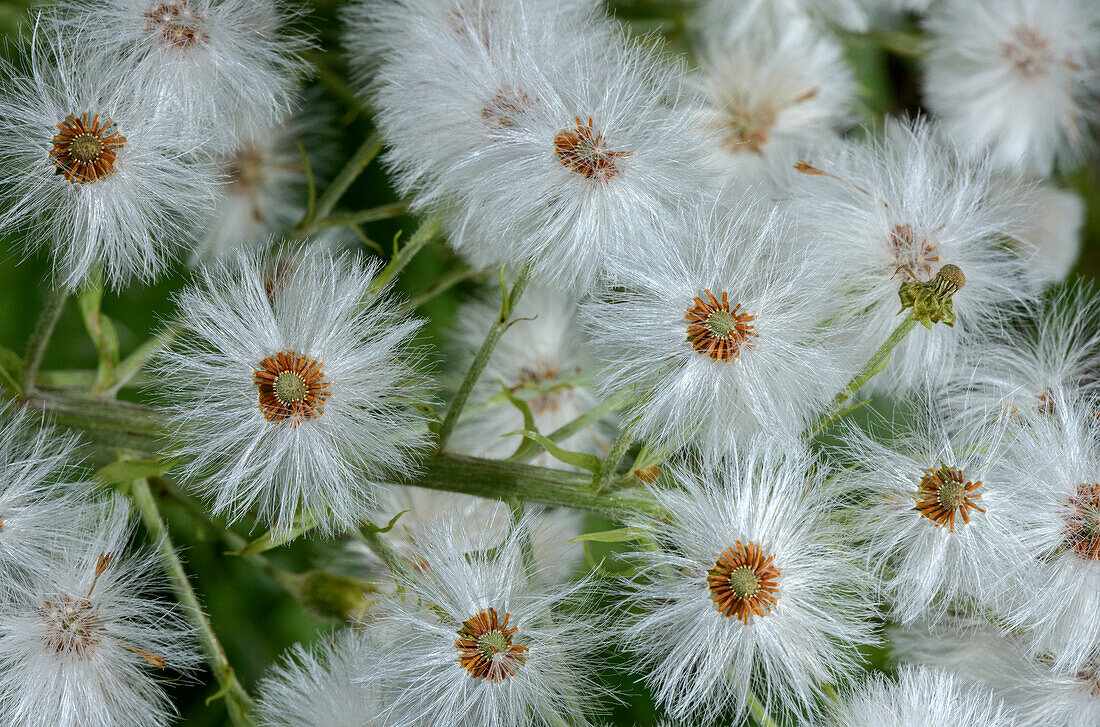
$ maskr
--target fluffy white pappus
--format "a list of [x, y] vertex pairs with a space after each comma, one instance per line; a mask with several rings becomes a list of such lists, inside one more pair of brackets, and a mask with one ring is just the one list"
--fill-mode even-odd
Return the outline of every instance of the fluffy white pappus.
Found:
[[51, 250], [57, 282], [68, 288], [80, 287], [97, 268], [111, 287], [120, 288], [133, 278], [151, 281], [193, 240], [193, 224], [211, 212], [220, 186], [214, 166], [196, 157], [203, 139], [179, 125], [177, 118], [155, 111], [154, 99], [130, 82], [126, 68], [100, 55], [89, 53], [48, 23], [36, 22], [33, 34], [20, 48], [29, 63], [26, 74], [7, 64], [0, 64], [0, 133], [6, 140], [5, 164], [0, 175], [0, 231], [22, 230], [27, 246]]
[[1056, 166], [1064, 168], [1077, 162], [1090, 143], [1088, 130], [1100, 111], [1100, 7], [1090, 0], [946, 0], [935, 7], [924, 22], [929, 36], [929, 51], [925, 58], [924, 92], [930, 107], [943, 121], [949, 134], [977, 153], [988, 151], [999, 167], [1047, 176]]
[[[449, 448], [464, 454], [495, 459], [507, 458], [521, 445], [520, 437], [505, 435], [525, 429], [521, 410], [508, 402], [492, 402], [491, 397], [500, 397], [503, 386], [527, 404], [539, 432], [547, 435], [600, 403], [590, 381], [595, 365], [583, 344], [576, 299], [569, 295], [531, 284], [510, 315], [515, 321], [498, 343], [473, 393], [467, 410], [476, 412], [458, 423]], [[458, 310], [451, 341], [457, 371], [464, 371], [472, 361], [486, 334], [500, 315], [499, 292], [496, 297], [469, 301]], [[607, 454], [613, 427], [609, 422], [597, 422], [558, 443], [565, 449], [603, 456]], [[531, 461], [539, 466], [557, 468], [569, 467], [544, 451]]]
[[263, 248], [271, 236], [286, 232], [304, 215], [308, 181], [297, 141], [300, 137], [309, 156], [310, 168], [320, 187], [335, 158], [332, 109], [312, 93], [299, 98], [298, 107], [293, 116], [281, 123], [260, 127], [240, 126], [238, 147], [230, 153], [221, 155], [219, 161], [228, 183], [192, 259], [209, 261], [230, 256], [239, 248]]
[[106, 502], [96, 516], [72, 525], [82, 536], [62, 545], [56, 562], [38, 578], [33, 588], [0, 601], [0, 712], [13, 727], [165, 727], [176, 714], [165, 692], [164, 683], [196, 669], [201, 661], [193, 629], [177, 608], [160, 597], [165, 591], [159, 557], [150, 549], [132, 550], [133, 527], [128, 503], [120, 498]]
[[845, 279], [847, 294], [826, 303], [836, 303], [835, 314], [853, 317], [858, 333], [852, 344], [867, 358], [901, 323], [898, 291], [903, 282], [928, 282], [948, 262], [962, 268], [967, 284], [952, 297], [958, 320], [953, 327], [939, 324], [906, 337], [893, 353], [889, 364], [867, 384], [873, 393], [905, 393], [927, 377], [940, 378], [952, 370], [967, 342], [998, 319], [1008, 305], [1033, 297], [1034, 287], [1024, 255], [1010, 247], [1008, 240], [1015, 237], [1034, 210], [1000, 180], [995, 185], [990, 167], [984, 161], [960, 158], [950, 141], [935, 124], [919, 119], [907, 122], [888, 120], [882, 136], [868, 143], [849, 141], [827, 144], [807, 155], [797, 171], [788, 172], [789, 205], [816, 244], [818, 264], [834, 268]]
[[408, 593], [377, 602], [375, 622], [388, 631], [385, 643], [356, 679], [365, 686], [392, 694], [380, 715], [391, 727], [483, 725], [487, 727], [546, 727], [568, 723], [584, 727], [596, 702], [607, 690], [593, 680], [592, 656], [607, 640], [607, 634], [594, 622], [587, 599], [589, 583], [549, 584], [536, 576], [524, 561], [525, 539], [536, 523], [523, 517], [503, 540], [493, 531], [467, 532], [464, 523], [441, 519], [418, 530], [413, 547], [421, 559], [420, 566], [397, 579]]
[[[522, 42], [568, 40], [570, 34], [562, 32], [571, 26], [574, 32], [582, 33], [605, 19], [602, 4], [597, 0], [560, 0], [553, 2], [529, 0], [352, 0], [343, 8], [344, 35], [343, 44], [347, 51], [353, 86], [363, 91], [373, 84], [379, 65], [429, 40], [456, 41], [471, 48], [480, 45], [487, 48], [496, 43], [513, 43], [518, 37]], [[539, 35], [548, 30], [554, 33], [550, 39]]]
[[727, 212], [719, 207], [699, 212], [685, 224], [670, 224], [657, 236], [635, 240], [635, 251], [616, 260], [619, 286], [607, 286], [582, 302], [582, 321], [590, 347], [606, 366], [600, 377], [604, 394], [634, 388], [639, 395], [625, 416], [635, 420], [639, 435], [665, 448], [690, 443], [706, 454], [721, 454], [733, 443], [743, 443], [763, 431], [789, 437], [799, 434], [843, 386], [856, 366], [846, 349], [834, 345], [836, 330], [821, 325], [829, 315], [826, 302], [840, 296], [838, 283], [795, 237], [797, 231], [780, 210], [757, 204], [745, 197]]
[[378, 716], [385, 707], [383, 696], [353, 681], [368, 659], [368, 654], [376, 648], [377, 638], [355, 627], [344, 629], [307, 648], [300, 644], [293, 647], [280, 664], [272, 668], [258, 686], [257, 717], [261, 727], [385, 727], [386, 722]]
[[114, 58], [154, 102], [156, 113], [172, 118], [176, 129], [190, 128], [204, 136], [208, 147], [227, 152], [237, 146], [240, 131], [273, 126], [290, 113], [299, 78], [308, 68], [301, 54], [310, 46], [310, 39], [289, 27], [296, 14], [284, 0], [74, 0], [61, 6], [54, 16], [86, 48], [103, 58]]
[[745, 0], [741, 2], [731, 3], [726, 0], [710, 0], [701, 4], [694, 20], [694, 25], [714, 33], [724, 33], [728, 40], [750, 32], [753, 25], [766, 17], [777, 23], [798, 22], [808, 18], [824, 29], [835, 26], [854, 31], [868, 30], [876, 15], [876, 7], [881, 4], [881, 0]]
[[846, 457], [855, 467], [837, 476], [844, 488], [852, 491], [861, 501], [851, 512], [852, 525], [861, 536], [868, 565], [877, 574], [893, 619], [906, 624], [921, 618], [937, 623], [949, 609], [961, 603], [994, 601], [1005, 590], [1026, 583], [1021, 565], [1028, 557], [1019, 533], [1028, 505], [990, 470], [1007, 445], [1004, 422], [953, 429], [945, 420], [942, 395], [934, 391], [924, 394], [907, 409], [906, 422], [888, 441], [880, 441], [855, 426], [848, 426], [843, 436]]
[[1031, 261], [1032, 274], [1043, 284], [1064, 282], [1080, 255], [1085, 214], [1085, 204], [1083, 198], [1073, 191], [1060, 189], [1049, 184], [1041, 184], [1033, 188], [1035, 212], [1027, 226], [1019, 233], [1018, 238], [1025, 246], [1035, 251]]
[[1016, 567], [1030, 569], [1029, 580], [1024, 588], [1011, 588], [1002, 598], [997, 614], [1007, 626], [1018, 630], [1031, 653], [1050, 653], [1056, 668], [1078, 670], [1086, 667], [1096, 659], [1095, 646], [1100, 643], [1100, 510], [1100, 422], [1095, 415], [1100, 406], [1096, 400], [1057, 397], [1053, 415], [1042, 412], [1027, 412], [1021, 419], [1013, 444], [998, 461], [998, 477], [1015, 489], [1012, 496], [1027, 505], [1019, 530], [1030, 558]]
[[425, 378], [412, 366], [419, 352], [413, 341], [423, 321], [407, 317], [391, 294], [370, 291], [380, 263], [317, 251], [283, 262], [241, 252], [234, 260], [200, 269], [198, 283], [176, 297], [182, 333], [176, 345], [157, 359], [158, 381], [172, 382], [170, 389], [157, 390], [186, 462], [180, 472], [217, 512], [237, 521], [255, 507], [258, 522], [284, 533], [297, 523], [312, 522], [325, 535], [355, 526], [369, 513], [379, 480], [407, 475], [417, 468], [416, 454], [427, 442], [422, 416], [412, 406], [426, 401]]
[[1080, 284], [1049, 293], [1040, 301], [1027, 307], [1000, 327], [987, 331], [968, 346], [957, 370], [947, 381], [947, 403], [943, 411], [961, 427], [1020, 413], [1053, 414], [1060, 399], [1100, 395], [1100, 297], [1092, 285]]
[[[839, 44], [816, 29], [807, 19], [797, 17], [780, 21], [763, 12], [758, 20], [731, 39], [726, 39], [728, 22], [709, 25], [702, 32], [698, 69], [687, 76], [687, 86], [698, 96], [701, 111], [697, 123], [705, 133], [716, 163], [742, 184], [758, 182], [768, 177], [769, 163], [795, 164], [798, 149], [821, 136], [832, 136], [848, 127], [853, 121], [857, 91], [853, 74], [845, 61]], [[743, 11], [732, 4], [724, 4], [727, 14], [735, 15]]]
[[992, 689], [1016, 718], [1017, 727], [1092, 727], [1100, 722], [1100, 685], [1096, 663], [1089, 669], [1073, 672], [1058, 671], [1047, 659], [1028, 655], [1014, 637], [1002, 635], [991, 627], [964, 623], [956, 634], [939, 633], [920, 626], [909, 629], [891, 629], [889, 633], [893, 658], [949, 671], [961, 681], [977, 683]]
[[0, 594], [15, 586], [25, 586], [28, 579], [51, 568], [56, 557], [57, 549], [73, 539], [72, 523], [83, 515], [92, 486], [80, 481], [81, 474], [74, 465], [81, 460], [79, 439], [74, 435], [63, 433], [44, 423], [42, 418], [12, 405], [0, 406]]
[[817, 711], [817, 683], [835, 683], [851, 674], [858, 660], [858, 645], [872, 643], [870, 576], [853, 565], [844, 534], [832, 516], [839, 505], [825, 494], [823, 474], [797, 443], [788, 448], [785, 457], [770, 440], [760, 440], [740, 455], [730, 456], [719, 467], [693, 472], [678, 464], [664, 470], [674, 489], [652, 489], [668, 518], [635, 517], [631, 524], [648, 532], [658, 547], [637, 552], [640, 580], [626, 584], [619, 636], [639, 660], [651, 692], [672, 718], [709, 724], [728, 711], [736, 724], [746, 711], [751, 692], [771, 711], [778, 708], [800, 715]]
[[512, 37], [471, 44], [445, 25], [381, 67], [373, 99], [378, 124], [390, 147], [386, 159], [402, 191], [417, 191], [419, 207], [442, 206], [451, 211], [449, 242], [475, 265], [498, 267], [502, 259], [517, 269], [531, 262], [535, 276], [550, 286], [582, 293], [605, 269], [606, 263], [681, 208], [698, 201], [702, 169], [702, 142], [693, 129], [680, 87], [681, 69], [660, 55], [659, 49], [646, 47], [609, 28], [595, 29], [548, 20], [529, 8], [529, 23]]
[[837, 707], [830, 725], [837, 727], [953, 727], [960, 725], [971, 727], [1018, 727], [1017, 722], [1001, 701], [988, 689], [965, 684], [947, 671], [913, 667], [904, 667], [899, 670], [896, 683], [881, 675], [870, 676], [865, 683], [846, 695], [844, 703]]
[[[393, 486], [385, 489], [380, 496], [373, 522], [382, 527], [400, 514], [394, 528], [383, 536], [400, 556], [413, 567], [422, 559], [415, 549], [414, 534], [428, 523], [445, 517], [454, 524], [454, 537], [473, 534], [464, 547], [468, 552], [476, 549], [477, 540], [486, 537], [502, 542], [513, 527], [511, 508], [501, 502], [458, 493], [444, 492], [409, 486]], [[566, 580], [577, 574], [583, 552], [580, 545], [568, 541], [581, 534], [583, 516], [576, 511], [561, 509], [529, 509], [533, 557], [541, 577], [549, 581], [558, 582]], [[373, 552], [363, 544], [353, 541], [348, 545], [356, 559], [369, 565], [371, 571], [377, 571], [386, 568]]]

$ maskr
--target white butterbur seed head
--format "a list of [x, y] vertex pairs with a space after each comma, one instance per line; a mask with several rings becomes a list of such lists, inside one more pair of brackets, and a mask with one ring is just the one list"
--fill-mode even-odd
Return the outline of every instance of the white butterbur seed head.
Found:
[[1025, 582], [1020, 565], [1028, 556], [1019, 534], [1028, 504], [1015, 498], [1014, 491], [989, 471], [1006, 446], [1002, 425], [976, 425], [960, 432], [952, 430], [944, 420], [942, 398], [931, 391], [906, 411], [908, 422], [894, 424], [901, 432], [888, 442], [880, 442], [853, 426], [844, 433], [847, 455], [856, 468], [844, 477], [845, 484], [862, 494], [861, 501], [851, 514], [853, 526], [866, 537], [866, 556], [878, 573], [894, 619], [907, 623], [922, 617], [937, 621], [951, 605], [961, 600], [993, 601], [1008, 584]]
[[[474, 551], [478, 541], [488, 538], [503, 541], [513, 526], [511, 509], [505, 503], [458, 493], [444, 492], [416, 487], [391, 486], [381, 494], [373, 522], [383, 525], [400, 515], [394, 527], [383, 536], [403, 559], [414, 568], [424, 561], [417, 551], [413, 535], [428, 523], [444, 517], [452, 524], [454, 537], [461, 538], [466, 534], [466, 550]], [[549, 581], [558, 582], [571, 578], [578, 571], [582, 554], [581, 544], [568, 542], [582, 533], [583, 515], [571, 510], [530, 508], [532, 557], [541, 577]], [[354, 540], [349, 546], [359, 562], [364, 562], [373, 572], [386, 569], [373, 551]]]
[[944, 0], [930, 14], [925, 24], [931, 39], [926, 61], [925, 92], [930, 106], [957, 141], [979, 153], [988, 150], [999, 167], [1022, 170], [1045, 176], [1055, 167], [1075, 162], [1088, 143], [1090, 125], [1095, 123], [1100, 106], [1100, 78], [1097, 58], [1100, 51], [1100, 8], [1090, 0]]
[[548, 727], [563, 723], [587, 724], [586, 716], [603, 690], [592, 681], [590, 661], [594, 650], [607, 639], [592, 622], [583, 598], [587, 583], [540, 586], [524, 562], [524, 541], [534, 522], [522, 517], [502, 540], [497, 533], [463, 533], [463, 524], [438, 521], [417, 531], [413, 546], [419, 557], [419, 567], [398, 578], [408, 593], [378, 603], [377, 622], [387, 635], [386, 646], [366, 666], [358, 680], [371, 689], [394, 690], [381, 716], [392, 727], [409, 727], [422, 724], [426, 714], [438, 726]]
[[[510, 314], [515, 322], [496, 346], [471, 400], [470, 407], [487, 407], [460, 422], [454, 432], [451, 448], [461, 453], [490, 458], [507, 458], [520, 444], [520, 438], [506, 435], [524, 429], [523, 413], [509, 402], [491, 402], [491, 397], [500, 398], [502, 385], [527, 404], [539, 432], [547, 435], [594, 407], [599, 401], [590, 381], [583, 377], [592, 376], [595, 366], [586, 349], [578, 321], [576, 300], [571, 296], [532, 284]], [[490, 327], [496, 323], [500, 307], [499, 296], [467, 303], [458, 312], [452, 345], [458, 370], [463, 371], [469, 366]], [[563, 448], [602, 456], [609, 450], [609, 428], [607, 424], [596, 423], [559, 442]], [[531, 463], [546, 467], [568, 467], [543, 451]]]
[[1017, 722], [1001, 701], [987, 689], [965, 684], [945, 671], [906, 667], [901, 669], [895, 683], [880, 676], [872, 676], [862, 685], [854, 689], [835, 710], [835, 715], [829, 724], [841, 727], [959, 727], [1017, 727]]
[[376, 638], [355, 628], [347, 628], [326, 638], [320, 643], [308, 649], [300, 645], [294, 647], [283, 664], [275, 667], [259, 685], [258, 716], [261, 727], [383, 727], [387, 723], [378, 716], [384, 709], [385, 703], [381, 695], [354, 681], [373, 650], [378, 648]]
[[[796, 18], [777, 20], [762, 12], [759, 19], [746, 25], [734, 38], [726, 39], [728, 22], [712, 24], [703, 30], [700, 69], [688, 76], [688, 84], [700, 98], [701, 111], [698, 124], [709, 133], [716, 161], [729, 171], [731, 177], [744, 184], [760, 181], [768, 170], [767, 163], [795, 164], [797, 148], [819, 137], [833, 135], [850, 124], [856, 93], [855, 83], [838, 44], [818, 32], [807, 20]], [[743, 11], [732, 4], [725, 6], [730, 14]]]
[[1030, 558], [1017, 566], [1030, 570], [1026, 589], [1010, 589], [997, 612], [1008, 626], [1018, 629], [1032, 653], [1050, 653], [1058, 669], [1078, 670], [1086, 667], [1095, 657], [1094, 646], [1100, 642], [1100, 451], [1100, 422], [1095, 415], [1100, 408], [1094, 399], [1073, 399], [1065, 397], [1054, 400], [1053, 413], [1030, 411], [1017, 422], [1014, 443], [999, 460], [1000, 478], [1014, 486], [1012, 496], [1029, 505], [1023, 512], [1020, 532]]
[[57, 548], [72, 538], [71, 523], [83, 513], [83, 501], [90, 491], [89, 487], [76, 481], [74, 464], [80, 460], [77, 437], [44, 426], [25, 410], [0, 406], [0, 580], [0, 593], [17, 584], [25, 584], [28, 578], [49, 569]]
[[17, 727], [165, 727], [175, 713], [161, 685], [165, 679], [194, 669], [200, 661], [193, 632], [178, 610], [157, 598], [162, 589], [159, 559], [150, 551], [129, 552], [132, 529], [127, 502], [112, 499], [92, 518], [78, 525], [82, 537], [59, 548], [57, 560], [27, 590], [11, 595], [0, 602], [0, 712]]
[[1048, 655], [1029, 655], [1016, 637], [1001, 635], [987, 625], [963, 622], [953, 625], [952, 632], [933, 632], [921, 627], [903, 630], [891, 630], [892, 655], [895, 659], [913, 662], [951, 672], [959, 681], [976, 683], [992, 689], [1016, 718], [1017, 727], [1091, 727], [1100, 721], [1100, 661], [1095, 660], [1078, 670], [1067, 671], [1055, 668]]
[[202, 269], [200, 284], [177, 298], [184, 333], [175, 349], [164, 353], [158, 366], [162, 379], [173, 383], [163, 396], [187, 463], [182, 470], [195, 489], [212, 501], [213, 509], [236, 520], [255, 507], [261, 523], [282, 532], [299, 522], [310, 522], [327, 534], [359, 524], [369, 512], [378, 480], [404, 475], [415, 469], [414, 453], [426, 442], [421, 417], [411, 406], [425, 400], [424, 379], [405, 359], [416, 353], [413, 340], [422, 322], [405, 316], [388, 293], [371, 293], [372, 279], [379, 265], [315, 250], [281, 265], [245, 253], [224, 264]]
[[5, 208], [0, 214], [0, 230], [25, 230], [27, 246], [51, 248], [57, 282], [71, 289], [79, 286], [98, 268], [112, 287], [120, 287], [134, 277], [146, 280], [156, 277], [193, 237], [191, 225], [211, 210], [217, 191], [214, 167], [193, 157], [203, 138], [180, 126], [175, 116], [157, 111], [153, 98], [131, 82], [124, 67], [83, 49], [47, 22], [39, 22], [25, 47], [30, 68], [27, 75], [5, 64], [0, 65], [0, 135], [7, 139], [4, 170], [0, 175], [0, 195]]
[[636, 240], [635, 252], [618, 260], [615, 276], [623, 281], [622, 286], [608, 286], [582, 303], [582, 322], [592, 349], [608, 367], [601, 375], [606, 394], [633, 387], [640, 395], [629, 410], [642, 436], [665, 445], [681, 444], [695, 434], [692, 444], [709, 454], [720, 454], [733, 442], [744, 442], [763, 429], [781, 434], [798, 434], [850, 376], [846, 353], [829, 344], [821, 302], [833, 299], [838, 286], [791, 236], [796, 232], [782, 214], [742, 200], [732, 211], [699, 212], [685, 224], [669, 224], [660, 236]]
[[899, 294], [904, 284], [927, 285], [948, 264], [965, 276], [965, 288], [952, 297], [955, 319], [904, 339], [892, 353], [888, 366], [868, 383], [873, 393], [900, 393], [925, 377], [940, 378], [952, 370], [967, 340], [1002, 315], [1006, 306], [1031, 297], [1034, 286], [1023, 257], [1007, 244], [1034, 211], [1000, 181], [996, 182], [987, 164], [960, 158], [949, 140], [936, 125], [918, 119], [911, 122], [887, 121], [882, 138], [871, 142], [844, 141], [824, 145], [790, 171], [790, 206], [815, 242], [821, 264], [835, 266], [845, 278], [846, 294], [834, 299], [835, 314], [853, 318], [858, 329], [858, 346], [865, 360], [899, 325]]
[[872, 641], [870, 626], [869, 576], [851, 565], [841, 531], [831, 517], [838, 505], [823, 497], [823, 476], [814, 473], [811, 458], [792, 445], [786, 458], [775, 454], [775, 442], [758, 441], [747, 451], [699, 474], [674, 465], [664, 469], [675, 490], [652, 490], [668, 518], [637, 518], [633, 524], [654, 537], [656, 549], [637, 552], [641, 580], [627, 585], [620, 635], [646, 668], [645, 681], [668, 714], [678, 720], [697, 718], [708, 724], [727, 711], [739, 718], [746, 711], [751, 689], [769, 709], [780, 708], [798, 713], [815, 711], [815, 682], [832, 683], [854, 670], [857, 646]]
[[123, 59], [133, 82], [149, 93], [158, 112], [178, 119], [177, 124], [203, 134], [208, 145], [225, 151], [234, 148], [240, 131], [277, 124], [289, 113], [299, 74], [306, 68], [300, 55], [309, 42], [286, 27], [292, 14], [281, 0], [72, 0], [59, 7], [54, 17], [82, 44], [105, 56]]
[[390, 147], [386, 158], [402, 191], [416, 191], [418, 206], [445, 206], [452, 212], [450, 244], [476, 264], [497, 267], [503, 259], [517, 269], [532, 262], [535, 276], [553, 287], [583, 292], [606, 269], [606, 263], [699, 194], [699, 148], [686, 113], [671, 108], [680, 102], [679, 72], [657, 53], [596, 24], [589, 13], [567, 14], [547, 3], [515, 2], [508, 7], [484, 6], [485, 29], [459, 33], [441, 16], [423, 20], [404, 33], [409, 48], [389, 53], [374, 82], [372, 104], [378, 109], [377, 122]]
[[944, 413], [962, 427], [1021, 414], [1054, 414], [1058, 401], [1100, 393], [1100, 366], [1096, 363], [1100, 350], [1100, 301], [1093, 286], [1079, 285], [1046, 296], [1041, 303], [1029, 306], [1019, 315], [975, 340], [949, 380]]

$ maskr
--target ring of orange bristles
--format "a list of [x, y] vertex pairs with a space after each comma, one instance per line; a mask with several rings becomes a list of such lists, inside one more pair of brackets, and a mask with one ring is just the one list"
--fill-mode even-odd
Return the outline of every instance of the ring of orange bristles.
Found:
[[52, 147], [49, 153], [56, 168], [56, 174], [62, 175], [67, 181], [77, 184], [92, 182], [108, 176], [114, 172], [117, 153], [127, 141], [113, 126], [113, 120], [107, 120], [102, 126], [97, 112], [89, 125], [86, 112], [82, 112], [79, 119], [71, 114], [61, 123], [57, 124], [58, 134], [52, 138]]
[[778, 582], [780, 571], [773, 563], [774, 554], [765, 557], [761, 548], [751, 541], [746, 546], [737, 540], [734, 545], [721, 553], [712, 570], [708, 571], [707, 582], [712, 600], [725, 618], [735, 617], [747, 626], [752, 616], [763, 617], [769, 613], [777, 602]]
[[[688, 322], [687, 331], [687, 339], [697, 352], [707, 355], [714, 359], [727, 362], [735, 358], [739, 358], [742, 350], [752, 348], [753, 344], [752, 338], [758, 337], [753, 323], [755, 316], [742, 312], [740, 302], [731, 309], [727, 291], [722, 291], [720, 302], [707, 288], [704, 292], [708, 300], [704, 301], [698, 297], [694, 298], [695, 305], [687, 309], [685, 318]], [[719, 327], [715, 314], [724, 319]]]
[[591, 115], [585, 125], [578, 116], [574, 118], [576, 125], [574, 129], [562, 129], [554, 136], [553, 143], [554, 150], [561, 164], [572, 171], [588, 179], [599, 182], [608, 182], [619, 173], [618, 160], [623, 157], [630, 156], [632, 152], [610, 151], [605, 146], [606, 142], [603, 134], [596, 130]]
[[458, 652], [460, 665], [467, 670], [471, 678], [479, 678], [491, 682], [501, 681], [513, 675], [526, 661], [524, 654], [530, 649], [512, 641], [519, 628], [508, 626], [511, 615], [506, 612], [502, 622], [494, 608], [490, 608], [467, 619], [458, 632], [459, 637], [454, 643]]
[[976, 504], [975, 500], [982, 497], [976, 490], [982, 485], [982, 481], [967, 481], [960, 469], [941, 465], [939, 469], [929, 468], [928, 473], [922, 476], [917, 494], [918, 498], [915, 508], [923, 516], [931, 520], [938, 527], [947, 526], [953, 534], [956, 516], [961, 517], [965, 524], [969, 524], [971, 511], [987, 512]]
[[1100, 560], [1100, 484], [1085, 484], [1079, 485], [1076, 496], [1070, 499], [1069, 504], [1075, 511], [1066, 528], [1066, 542], [1082, 560]]
[[[268, 421], [279, 423], [290, 419], [292, 426], [297, 426], [300, 422], [317, 418], [324, 413], [324, 407], [327, 397], [331, 396], [331, 383], [325, 379], [321, 363], [309, 356], [299, 354], [293, 351], [281, 351], [260, 361], [260, 369], [254, 370], [253, 383], [258, 389], [259, 409]], [[286, 377], [291, 377], [292, 388], [285, 385]]]

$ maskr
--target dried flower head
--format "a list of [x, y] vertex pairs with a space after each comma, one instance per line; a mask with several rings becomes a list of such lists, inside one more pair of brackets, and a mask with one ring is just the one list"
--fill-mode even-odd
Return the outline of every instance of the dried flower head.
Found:
[[88, 122], [88, 112], [82, 112], [78, 120], [72, 113], [61, 123], [57, 124], [58, 134], [53, 137], [53, 147], [50, 152], [56, 167], [56, 173], [64, 176], [69, 181], [80, 185], [113, 174], [118, 150], [125, 145], [126, 140], [116, 129], [112, 120], [106, 120], [101, 126], [98, 112], [94, 115], [92, 121]]
[[502, 621], [493, 607], [472, 616], [464, 621], [454, 644], [459, 654], [459, 663], [474, 678], [484, 679], [491, 682], [500, 681], [512, 676], [526, 661], [525, 653], [531, 651], [528, 647], [516, 642], [518, 627], [508, 627], [511, 614], [505, 613]]
[[987, 512], [975, 502], [983, 495], [975, 491], [982, 485], [982, 480], [970, 481], [964, 476], [962, 470], [941, 464], [938, 468], [929, 468], [927, 473], [921, 477], [917, 494], [918, 500], [915, 508], [938, 527], [949, 526], [950, 532], [954, 532], [956, 516], [961, 517], [964, 523], [969, 524], [971, 511]]
[[747, 626], [751, 615], [762, 617], [769, 613], [777, 600], [778, 582], [780, 572], [773, 564], [774, 554], [765, 557], [759, 546], [751, 542], [745, 547], [739, 540], [734, 545], [723, 552], [707, 576], [707, 580], [712, 599], [725, 617], [735, 616]]

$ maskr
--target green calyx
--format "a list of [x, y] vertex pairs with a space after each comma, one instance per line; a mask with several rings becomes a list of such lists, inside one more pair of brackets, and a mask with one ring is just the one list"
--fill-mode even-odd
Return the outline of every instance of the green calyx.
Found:
[[965, 285], [965, 276], [960, 268], [952, 264], [947, 264], [942, 267], [931, 280], [924, 282], [903, 282], [898, 290], [902, 307], [900, 313], [911, 307], [913, 319], [930, 329], [932, 323], [942, 323], [953, 328], [956, 318], [952, 302], [953, 295]]

